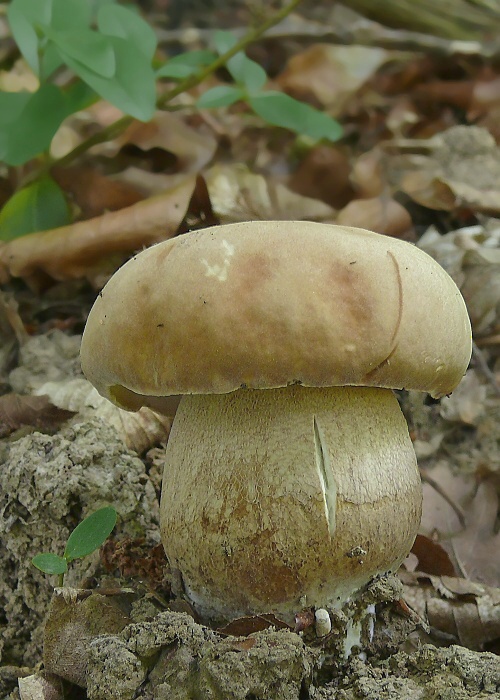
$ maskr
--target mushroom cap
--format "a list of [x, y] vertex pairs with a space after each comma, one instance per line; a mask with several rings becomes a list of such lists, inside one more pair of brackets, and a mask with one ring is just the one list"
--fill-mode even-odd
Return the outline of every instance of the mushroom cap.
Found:
[[465, 304], [456, 284], [434, 259], [409, 243], [361, 229], [299, 221], [257, 221], [218, 226], [192, 232], [150, 247], [127, 262], [108, 282], [92, 308], [83, 337], [81, 353], [83, 371], [101, 394], [132, 411], [149, 402], [147, 398], [183, 394], [227, 393], [240, 388], [276, 388], [294, 384], [315, 387], [352, 385], [423, 390], [437, 397], [450, 393], [460, 381], [471, 355], [471, 328]]

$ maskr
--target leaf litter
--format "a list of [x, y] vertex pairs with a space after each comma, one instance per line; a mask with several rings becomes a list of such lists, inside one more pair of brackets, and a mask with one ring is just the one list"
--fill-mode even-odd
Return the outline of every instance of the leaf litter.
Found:
[[[170, 649], [172, 629], [207, 670], [219, 653], [224, 662], [237, 652], [245, 661], [257, 697], [271, 696], [272, 681], [255, 670], [270, 649], [288, 649], [288, 699], [307, 686], [311, 698], [351, 700], [362, 686], [384, 698], [427, 697], [411, 669], [437, 684], [441, 667], [475, 669], [466, 680], [457, 669], [454, 682], [464, 690], [449, 698], [494, 698], [500, 683], [490, 651], [500, 652], [499, 492], [500, 488], [500, 164], [498, 118], [500, 106], [498, 69], [486, 46], [470, 39], [464, 52], [450, 40], [396, 28], [388, 29], [361, 16], [334, 10], [306, 2], [273, 39], [256, 45], [251, 56], [268, 67], [271, 86], [322, 108], [342, 122], [346, 136], [340, 144], [315, 144], [264, 124], [239, 105], [210, 112], [193, 110], [199, 87], [176, 99], [176, 113], [158, 111], [148, 125], [136, 123], [113, 141], [96, 146], [75, 165], [52, 173], [71, 201], [73, 224], [0, 243], [0, 373], [0, 430], [11, 432], [10, 442], [0, 441], [0, 460], [10, 466], [9, 454], [30, 441], [21, 424], [62, 434], [69, 453], [95, 416], [117, 436], [117, 445], [143, 455], [149, 472], [137, 479], [153, 493], [171, 421], [159, 422], [154, 412], [122, 415], [96, 396], [77, 370], [79, 335], [94, 292], [128, 256], [144, 247], [199, 226], [252, 219], [304, 219], [367, 227], [414, 242], [444, 265], [462, 290], [472, 320], [475, 348], [470, 368], [456, 393], [436, 403], [412, 392], [399, 394], [424, 476], [424, 514], [418, 543], [402, 569], [401, 602], [380, 607], [387, 648], [395, 650], [384, 668], [380, 648], [373, 666], [354, 658], [345, 678], [309, 683], [315, 661], [286, 630], [274, 632], [280, 621], [238, 620], [225, 647], [214, 637], [207, 648], [206, 632], [182, 612], [169, 613], [170, 629], [152, 615], [163, 607], [156, 598], [153, 611], [140, 608], [144, 635], [160, 634], [164, 649]], [[149, 579], [149, 595], [164, 584], [150, 534], [145, 546], [127, 533], [127, 538], [102, 553], [103, 562], [124, 577]], [[116, 109], [102, 102], [67, 120], [52, 143], [53, 156], [63, 157], [95, 130], [116, 120]], [[71, 336], [53, 328], [65, 321], [62, 311], [51, 327], [39, 319], [55, 308], [48, 296], [69, 280], [85, 286], [83, 309], [70, 323]], [[1, 76], [5, 90], [29, 89], [30, 73], [20, 61]], [[187, 48], [206, 48], [203, 30], [184, 39], [186, 26], [166, 33]], [[20, 614], [9, 614], [8, 657], [21, 668], [24, 653], [10, 641]], [[12, 173], [0, 172], [0, 204], [12, 194]], [[363, 38], [357, 46], [334, 46], [330, 37], [337, 36]], [[170, 652], [179, 679], [186, 670], [179, 654]], [[231, 24], [232, 17], [218, 9], [210, 21]], [[97, 673], [105, 651], [96, 647], [92, 659]], [[236, 698], [241, 690], [218, 668]], [[212, 87], [224, 82], [219, 74], [209, 80]], [[49, 436], [43, 437], [44, 449], [52, 449]], [[467, 649], [481, 652], [484, 656], [467, 656]], [[41, 624], [39, 607], [32, 623]], [[209, 683], [202, 670], [197, 682]], [[29, 663], [36, 658], [31, 645]], [[237, 18], [246, 17], [243, 5]]]

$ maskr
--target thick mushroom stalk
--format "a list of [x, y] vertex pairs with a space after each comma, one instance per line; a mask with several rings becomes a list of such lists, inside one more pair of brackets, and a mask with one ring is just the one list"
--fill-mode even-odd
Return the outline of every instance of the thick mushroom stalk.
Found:
[[404, 418], [392, 390], [356, 387], [307, 388], [298, 386], [269, 390], [240, 390], [227, 394], [186, 396], [182, 399], [168, 443], [161, 504], [162, 538], [171, 567], [180, 571], [186, 592], [203, 618], [213, 621], [272, 611], [288, 619], [304, 606], [338, 607], [377, 574], [395, 570], [411, 548], [421, 517], [421, 487], [415, 456]]
[[410, 244], [360, 229], [306, 222], [258, 221], [214, 227], [180, 236], [143, 251], [122, 267], [106, 285], [91, 311], [82, 342], [82, 370], [103, 395], [123, 407], [136, 410], [143, 405], [162, 408], [165, 397], [184, 395], [169, 439], [161, 509], [162, 538], [172, 568], [180, 570], [187, 593], [205, 618], [224, 618], [272, 610], [286, 617], [305, 605], [326, 608], [342, 603], [376, 574], [395, 569], [411, 548], [419, 520], [421, 495], [417, 469], [405, 422], [391, 389], [422, 390], [437, 398], [454, 390], [467, 367], [471, 350], [471, 330], [465, 304], [454, 282], [434, 260]]

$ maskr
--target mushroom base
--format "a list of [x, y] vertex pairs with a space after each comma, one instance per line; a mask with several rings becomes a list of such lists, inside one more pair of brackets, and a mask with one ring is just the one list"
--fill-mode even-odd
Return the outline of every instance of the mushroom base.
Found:
[[229, 394], [186, 396], [181, 401], [168, 442], [160, 515], [162, 540], [172, 569], [180, 572], [187, 595], [204, 621], [219, 622], [243, 615], [273, 612], [287, 619], [306, 606], [337, 608], [377, 574], [396, 570], [412, 546], [421, 518], [421, 484], [415, 457], [405, 421], [392, 390], [358, 387], [310, 388], [295, 386], [268, 390], [240, 390]]

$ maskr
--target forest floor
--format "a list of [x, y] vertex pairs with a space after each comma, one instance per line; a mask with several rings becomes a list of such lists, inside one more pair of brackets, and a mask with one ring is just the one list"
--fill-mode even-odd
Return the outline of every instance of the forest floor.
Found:
[[[0, 611], [0, 698], [30, 700], [70, 698], [260, 700], [459, 700], [500, 698], [500, 566], [499, 547], [500, 441], [500, 84], [497, 55], [475, 40], [462, 44], [365, 20], [338, 5], [305, 3], [246, 52], [266, 69], [270, 86], [325, 111], [343, 126], [343, 137], [335, 143], [318, 143], [262, 122], [241, 103], [209, 111], [193, 107], [200, 86], [180, 96], [171, 111], [157, 111], [149, 124], [135, 122], [115, 138], [92, 148], [72, 164], [53, 168], [52, 175], [71, 203], [72, 222], [64, 227], [0, 243]], [[435, 258], [455, 280], [466, 301], [475, 340], [470, 366], [456, 392], [438, 401], [415, 391], [397, 393], [416, 452], [423, 482], [424, 502], [420, 534], [397, 576], [380, 579], [366, 593], [366, 604], [376, 605], [374, 628], [363, 637], [363, 648], [346, 659], [339, 655], [341, 627], [323, 640], [307, 624], [302, 631], [276, 619], [246, 618], [221, 631], [204, 627], [177, 590], [159, 540], [159, 503], [165, 448], [174, 414], [162, 417], [147, 409], [129, 415], [100, 398], [81, 372], [79, 353], [84, 323], [99, 290], [123, 261], [148, 244], [209, 225], [263, 219], [313, 221], [366, 228], [414, 243]], [[205, 48], [213, 28], [240, 31], [264, 11], [244, 2], [208, 11], [206, 5], [179, 6], [160, 2], [145, 4], [146, 15], [158, 30], [162, 54]], [[63, 590], [30, 564], [38, 552], [63, 552], [69, 533], [90, 512], [111, 503], [120, 515], [117, 528], [101, 550], [71, 566]], [[103, 100], [67, 120], [53, 139], [53, 155], [58, 159], [121, 116], [116, 108]], [[1, 90], [34, 89], [32, 74], [21, 58], [0, 71]], [[12, 169], [0, 170], [0, 206], [16, 189]], [[210, 88], [225, 82], [229, 77], [222, 70], [208, 79]]]

